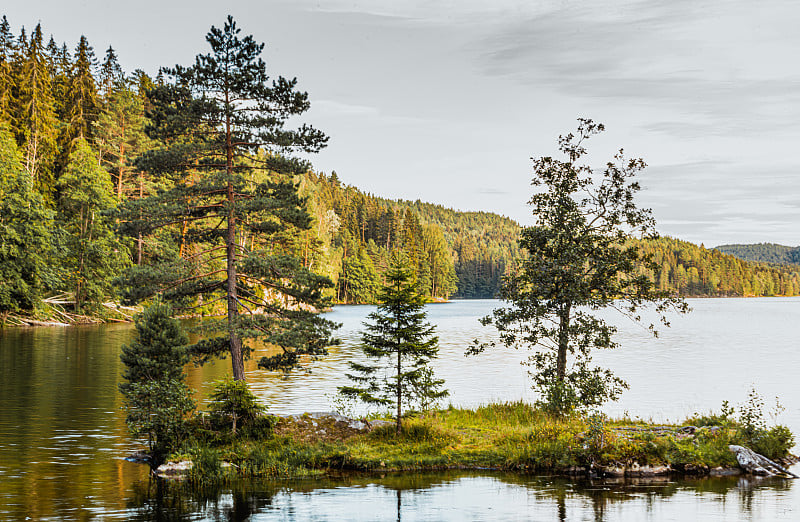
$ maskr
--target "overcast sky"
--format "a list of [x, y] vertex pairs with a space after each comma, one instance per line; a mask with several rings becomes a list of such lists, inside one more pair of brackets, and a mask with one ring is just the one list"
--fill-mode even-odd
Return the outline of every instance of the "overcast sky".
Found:
[[154, 74], [160, 65], [189, 64], [197, 53], [208, 51], [204, 36], [211, 25], [221, 26], [231, 13], [244, 31], [267, 43], [264, 57], [272, 74], [298, 78], [301, 89], [308, 91], [313, 105], [305, 120], [330, 134], [329, 148], [312, 159], [316, 170], [337, 172], [342, 181], [381, 196], [430, 201], [461, 210], [491, 210], [530, 225], [531, 157], [556, 154], [556, 136], [574, 130], [578, 116], [606, 123], [607, 132], [589, 142], [592, 164], [602, 165], [621, 146], [629, 156], [643, 157], [649, 166], [641, 175], [640, 205], [653, 208], [660, 233], [711, 246], [737, 242], [772, 242], [800, 246], [800, 30], [800, 3], [789, 0], [523, 1], [500, 0], [400, 1], [328, 0], [190, 1], [37, 0], [8, 2], [2, 9], [16, 32], [41, 22], [46, 33], [74, 47], [81, 34], [86, 34], [99, 57], [112, 44], [127, 72], [139, 67]]

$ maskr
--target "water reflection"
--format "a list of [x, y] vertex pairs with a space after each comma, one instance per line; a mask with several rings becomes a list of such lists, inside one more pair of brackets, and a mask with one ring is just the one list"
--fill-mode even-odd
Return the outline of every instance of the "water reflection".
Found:
[[[376, 478], [346, 477], [336, 481], [308, 481], [300, 483], [248, 483], [217, 491], [182, 491], [178, 485], [148, 483], [146, 467], [123, 461], [136, 445], [127, 436], [117, 385], [121, 370], [120, 347], [134, 336], [131, 324], [63, 328], [7, 329], [0, 332], [0, 520], [81, 520], [137, 517], [142, 520], [203, 519], [240, 519], [253, 512], [253, 519], [303, 520], [304, 516], [320, 519], [455, 519], [676, 520], [800, 520], [800, 482], [712, 479], [686, 482], [588, 483], [506, 475], [442, 474]], [[596, 357], [631, 383], [631, 389], [608, 412], [653, 415], [660, 421], [718, 407], [723, 399], [742, 403], [752, 382], [766, 398], [780, 396], [787, 409], [780, 421], [800, 433], [800, 411], [795, 374], [800, 363], [797, 339], [800, 335], [800, 298], [692, 300], [693, 314], [673, 320], [673, 327], [656, 340], [628, 322], [619, 323], [622, 348]], [[525, 371], [518, 363], [527, 353], [501, 349], [475, 358], [464, 358], [464, 349], [473, 338], [491, 336], [476, 320], [498, 304], [491, 301], [465, 301], [429, 307], [429, 320], [436, 325], [442, 347], [435, 368], [447, 381], [454, 403], [470, 406], [494, 400], [533, 399]], [[357, 334], [370, 307], [337, 307], [329, 318], [342, 323], [342, 346], [288, 378], [255, 370], [255, 360], [249, 361], [249, 383], [274, 413], [331, 410], [330, 396], [343, 383], [347, 360], [360, 356]], [[215, 380], [230, 372], [229, 360], [199, 368], [189, 367], [189, 382], [202, 398]]]
[[133, 520], [183, 520], [188, 519], [218, 521], [271, 520], [458, 520], [484, 519], [507, 520], [590, 520], [598, 522], [624, 520], [794, 520], [790, 481], [725, 477], [670, 480], [621, 479], [614, 481], [595, 481], [495, 473], [444, 472], [421, 474], [391, 474], [383, 476], [354, 475], [331, 479], [277, 482], [271, 481], [249, 481], [218, 488], [195, 488], [183, 483], [152, 480], [136, 483], [127, 514]]

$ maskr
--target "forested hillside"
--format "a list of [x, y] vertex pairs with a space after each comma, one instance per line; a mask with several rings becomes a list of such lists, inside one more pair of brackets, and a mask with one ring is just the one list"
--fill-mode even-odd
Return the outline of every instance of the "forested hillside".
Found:
[[460, 212], [430, 203], [391, 200], [367, 194], [352, 186], [342, 184], [335, 173], [329, 175], [310, 173], [306, 176], [305, 187], [318, 224], [322, 263], [326, 272], [337, 281], [337, 299], [349, 302], [370, 302], [387, 266], [388, 255], [394, 250], [405, 251], [417, 269], [418, 279], [427, 294], [434, 297], [491, 298], [497, 293], [502, 275], [519, 253], [516, 241], [519, 227], [513, 220], [486, 212]]
[[792, 296], [800, 294], [800, 266], [777, 266], [745, 261], [715, 249], [708, 249], [688, 242], [665, 237], [641, 243], [643, 251], [653, 255], [653, 259], [661, 268], [657, 274], [651, 274], [659, 289], [675, 291], [684, 296], [766, 296], [781, 295]]
[[[126, 312], [111, 303], [119, 298], [119, 279], [131, 266], [148, 267], [168, 258], [181, 260], [186, 265], [216, 269], [217, 258], [202, 259], [193, 248], [219, 232], [219, 224], [185, 207], [183, 216], [152, 231], [120, 235], [125, 226], [123, 208], [132, 201], [170, 189], [180, 181], [189, 190], [202, 190], [199, 173], [209, 169], [208, 165], [186, 170], [187, 177], [178, 181], [167, 167], [148, 168], [148, 155], [168, 145], [174, 148], [174, 137], [153, 132], [156, 122], [152, 109], [164, 80], [138, 71], [124, 74], [111, 47], [99, 61], [86, 37], [80, 37], [73, 47], [58, 43], [38, 25], [15, 36], [4, 16], [0, 28], [0, 320], [16, 314], [71, 321], [93, 317], [126, 318]], [[487, 298], [496, 296], [502, 277], [522, 255], [517, 244], [519, 225], [510, 219], [486, 212], [460, 212], [422, 201], [395, 201], [369, 194], [341, 182], [335, 172], [328, 175], [307, 170], [280, 188], [295, 184], [311, 216], [309, 228], [263, 230], [260, 240], [279, 232], [269, 245], [301, 259], [304, 267], [331, 278], [335, 286], [329, 290], [337, 303], [373, 303], [393, 251], [408, 255], [424, 293], [433, 298]], [[660, 288], [686, 295], [798, 295], [798, 267], [778, 267], [746, 262], [725, 254], [665, 237], [642, 245], [662, 268], [651, 276]], [[737, 255], [751, 255], [768, 262], [800, 261], [800, 250], [771, 245], [738, 246]], [[256, 150], [246, 160], [264, 163], [284, 161]], [[178, 117], [182, 100], [156, 100], [173, 108]], [[245, 234], [237, 239], [243, 247], [257, 239]], [[203, 312], [219, 312], [211, 304], [203, 303]], [[257, 174], [268, 179], [272, 174], [264, 169]]]
[[[127, 237], [117, 234], [122, 219], [116, 210], [126, 203], [171, 188], [178, 180], [170, 178], [165, 169], [147, 168], [147, 155], [168, 145], [169, 137], [154, 135], [150, 109], [163, 81], [139, 71], [124, 74], [111, 47], [100, 61], [85, 36], [73, 47], [47, 36], [40, 24], [15, 36], [4, 16], [0, 29], [0, 193], [2, 197], [0, 267], [4, 279], [0, 287], [0, 312], [4, 317], [18, 312], [71, 321], [99, 315], [124, 317], [124, 311], [107, 303], [118, 298], [115, 282], [132, 265], [146, 266], [175, 256], [200, 262], [189, 246], [197, 218], [190, 215], [156, 233]], [[516, 251], [516, 223], [484, 212], [460, 213], [432, 204], [391, 201], [363, 193], [330, 177], [309, 172], [295, 180], [312, 216], [312, 228], [286, 240], [286, 248], [299, 250], [305, 264], [335, 281], [335, 299], [339, 302], [373, 302], [391, 253], [400, 250], [409, 256], [424, 291], [431, 297], [491, 297], [496, 293], [500, 278]], [[181, 100], [173, 101], [177, 111]]]
[[800, 247], [792, 247], [770, 243], [760, 243], [756, 244], [735, 244], [721, 245], [714, 248], [726, 254], [732, 255], [743, 260], [776, 264], [800, 264]]

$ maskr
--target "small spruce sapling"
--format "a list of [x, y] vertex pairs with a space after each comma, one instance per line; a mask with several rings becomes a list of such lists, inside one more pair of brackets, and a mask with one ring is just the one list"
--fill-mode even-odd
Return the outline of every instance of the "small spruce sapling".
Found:
[[349, 363], [352, 373], [346, 375], [353, 381], [354, 385], [340, 387], [339, 391], [343, 396], [358, 399], [365, 403], [393, 407], [396, 411], [396, 433], [401, 433], [403, 407], [419, 406], [424, 409], [431, 406], [433, 402], [448, 395], [448, 391], [442, 388], [444, 381], [435, 379], [429, 364], [438, 354], [438, 338], [434, 334], [434, 327], [426, 322], [425, 302], [406, 260], [396, 256], [386, 276], [386, 283], [379, 296], [380, 306], [367, 317], [371, 322], [364, 323], [367, 329], [362, 332], [363, 351], [365, 355], [376, 362], [372, 364]]
[[254, 419], [265, 412], [265, 407], [258, 403], [258, 399], [250, 390], [246, 382], [242, 380], [239, 381], [227, 378], [216, 382], [209, 405], [209, 409], [214, 417], [218, 419], [223, 419], [230, 422], [232, 435], [236, 435], [238, 426]]

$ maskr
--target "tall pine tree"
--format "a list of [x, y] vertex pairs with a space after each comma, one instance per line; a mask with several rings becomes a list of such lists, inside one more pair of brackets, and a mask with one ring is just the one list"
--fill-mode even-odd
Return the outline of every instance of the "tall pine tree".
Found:
[[92, 126], [97, 116], [98, 109], [97, 88], [92, 71], [96, 61], [93, 49], [90, 45], [86, 37], [82, 35], [75, 50], [75, 56], [70, 77], [69, 102], [69, 127], [68, 136], [70, 140], [70, 152], [72, 145], [71, 141], [77, 138], [83, 138], [90, 142], [92, 135]]
[[109, 90], [105, 99], [104, 107], [98, 117], [95, 132], [95, 140], [103, 164], [112, 176], [114, 181], [114, 191], [118, 200], [122, 200], [127, 184], [138, 177], [131, 160], [141, 154], [149, 144], [144, 131], [145, 121], [143, 104], [141, 98], [128, 87], [127, 82], [117, 81]]
[[[30, 176], [35, 180], [38, 189], [44, 194], [48, 194], [52, 191], [54, 182], [52, 169], [56, 151], [57, 124], [49, 63], [44, 47], [41, 26], [37, 25], [30, 38], [30, 42], [25, 42], [22, 52], [23, 58], [19, 91], [19, 113], [17, 121], [22, 134], [24, 145], [25, 167]], [[21, 42], [25, 39], [24, 32], [20, 38]]]
[[290, 156], [296, 152], [316, 152], [326, 144], [326, 135], [306, 125], [290, 130], [286, 122], [309, 109], [308, 94], [296, 91], [296, 80], [270, 79], [260, 55], [264, 47], [249, 36], [240, 39], [240, 31], [230, 16], [222, 28], [212, 27], [206, 38], [212, 52], [197, 57], [193, 66], [162, 69], [163, 83], [151, 91], [151, 137], [162, 141], [164, 147], [142, 157], [137, 164], [152, 175], [163, 175], [174, 181], [174, 188], [138, 202], [127, 202], [122, 231], [131, 235], [148, 234], [166, 228], [174, 232], [181, 245], [180, 258], [135, 270], [127, 282], [127, 299], [135, 301], [160, 293], [175, 303], [176, 309], [185, 313], [195, 307], [224, 303], [228, 315], [217, 327], [218, 335], [200, 342], [193, 348], [200, 361], [230, 353], [235, 380], [245, 379], [243, 359], [249, 351], [248, 339], [260, 338], [283, 349], [279, 355], [261, 359], [259, 366], [270, 369], [288, 368], [296, 364], [299, 354], [323, 355], [333, 325], [313, 312], [329, 305], [322, 292], [333, 283], [303, 267], [296, 241], [302, 231], [312, 227], [303, 199], [298, 196], [295, 179], [309, 167], [305, 162]]

